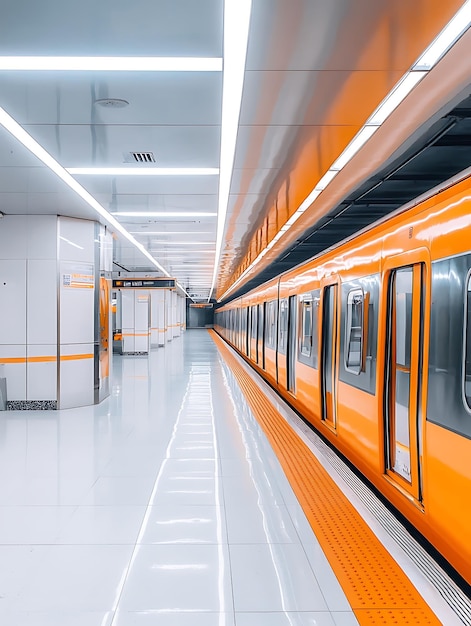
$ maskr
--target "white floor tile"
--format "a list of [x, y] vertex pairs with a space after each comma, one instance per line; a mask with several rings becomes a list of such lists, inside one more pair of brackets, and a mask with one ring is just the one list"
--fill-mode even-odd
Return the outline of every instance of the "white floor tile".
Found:
[[52, 546], [47, 548], [47, 553], [42, 561], [40, 571], [37, 571], [23, 591], [16, 607], [22, 611], [45, 611], [49, 612], [62, 611], [106, 612], [112, 610], [121, 578], [127, 568], [132, 551], [131, 546]]
[[61, 611], [63, 612], [35, 611], [20, 611], [14, 613], [10, 612], [3, 614], [0, 611], [0, 623], [10, 626], [111, 626], [112, 612]]
[[101, 506], [81, 506], [77, 508], [60, 534], [57, 543], [62, 544], [100, 544], [104, 545], [135, 544], [146, 510], [145, 506], [114, 505], [114, 506], [103, 505]]
[[139, 547], [124, 587], [120, 607], [123, 611], [146, 611], [151, 610], [196, 612], [201, 611], [227, 613], [233, 611], [228, 546], [190, 545], [174, 545], [148, 546], [144, 545]]
[[299, 543], [299, 537], [293, 525], [285, 506], [262, 506], [258, 507], [246, 506], [231, 506], [226, 506], [227, 514], [228, 540], [230, 544], [271, 543]]
[[336, 626], [329, 612], [268, 612], [266, 613], [236, 613], [236, 626]]
[[302, 546], [297, 544], [264, 544], [259, 545], [230, 545], [235, 612], [256, 612], [303, 611], [326, 611], [327, 607], [319, 586], [313, 574]]
[[170, 505], [154, 506], [150, 509], [140, 543], [145, 544], [210, 544], [227, 543], [226, 521], [223, 507], [200, 505]]
[[233, 613], [188, 612], [176, 611], [169, 612], [165, 611], [155, 611], [127, 612], [119, 611], [115, 620], [112, 626], [235, 626]]
[[153, 477], [148, 477], [144, 480], [140, 478], [124, 476], [123, 477], [107, 476], [101, 476], [96, 482], [83, 499], [81, 504], [93, 506], [108, 505], [147, 505], [152, 491], [153, 481]]
[[188, 505], [213, 505], [222, 498], [221, 488], [214, 476], [201, 477], [193, 476], [182, 476], [177, 474], [169, 475], [167, 474], [159, 479], [157, 491], [153, 499], [152, 504], [157, 506], [187, 504]]
[[2, 506], [0, 510], [0, 545], [11, 544], [51, 544], [55, 542], [77, 507], [69, 506]]

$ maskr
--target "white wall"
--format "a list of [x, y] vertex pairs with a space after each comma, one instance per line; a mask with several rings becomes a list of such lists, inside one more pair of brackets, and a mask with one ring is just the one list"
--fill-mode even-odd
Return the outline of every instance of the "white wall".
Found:
[[5, 363], [4, 369], [7, 380], [7, 398], [14, 401], [57, 400], [57, 216], [5, 216], [0, 223], [0, 361]]

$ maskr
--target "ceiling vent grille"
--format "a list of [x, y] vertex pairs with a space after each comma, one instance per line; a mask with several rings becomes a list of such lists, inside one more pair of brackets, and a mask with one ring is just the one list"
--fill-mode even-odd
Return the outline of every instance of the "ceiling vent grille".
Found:
[[156, 162], [153, 152], [131, 152], [124, 155], [125, 159], [124, 159], [126, 163], [143, 163], [145, 164], [150, 163], [154, 163]]

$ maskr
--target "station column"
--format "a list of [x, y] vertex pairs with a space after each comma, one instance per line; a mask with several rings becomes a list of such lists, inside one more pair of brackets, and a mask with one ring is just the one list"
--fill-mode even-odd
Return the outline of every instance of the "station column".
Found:
[[7, 409], [50, 409], [75, 407], [97, 403], [108, 395], [111, 365], [111, 330], [110, 289], [112, 258], [112, 239], [105, 227], [93, 221], [47, 215], [43, 216], [5, 216], [0, 222], [0, 360], [6, 381]]

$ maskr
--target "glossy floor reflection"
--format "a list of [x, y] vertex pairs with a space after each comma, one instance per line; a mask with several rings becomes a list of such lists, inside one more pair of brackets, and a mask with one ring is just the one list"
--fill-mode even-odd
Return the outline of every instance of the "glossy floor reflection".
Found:
[[115, 357], [112, 396], [97, 407], [54, 412], [0, 412], [0, 623], [14, 626], [351, 626], [357, 623], [342, 592], [267, 441], [245, 403], [236, 382], [220, 358], [208, 332], [192, 330], [147, 357]]

